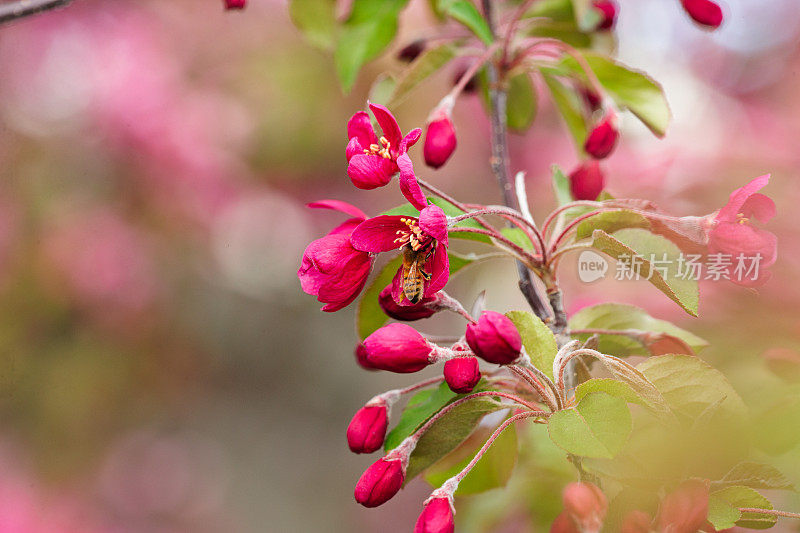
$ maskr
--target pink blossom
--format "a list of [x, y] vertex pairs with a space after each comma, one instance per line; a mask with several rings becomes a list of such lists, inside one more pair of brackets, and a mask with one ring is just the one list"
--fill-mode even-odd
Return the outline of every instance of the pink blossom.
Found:
[[681, 484], [676, 490], [665, 497], [661, 503], [657, 520], [659, 531], [668, 531], [676, 533], [694, 533], [705, 525], [708, 512], [709, 494], [708, 481], [690, 480]]
[[418, 128], [413, 130], [403, 137], [396, 119], [386, 107], [376, 104], [368, 104], [382, 130], [382, 136], [378, 138], [367, 113], [363, 111], [356, 112], [348, 122], [347, 129], [349, 141], [346, 150], [348, 164], [347, 173], [354, 185], [361, 189], [373, 189], [388, 184], [394, 174], [399, 171], [397, 159], [419, 140], [422, 131]]
[[353, 247], [364, 252], [375, 253], [400, 250], [408, 257], [412, 256], [418, 259], [417, 264], [424, 276], [423, 289], [421, 294], [412, 291], [404, 285], [403, 266], [399, 269], [392, 283], [392, 295], [397, 303], [407, 301], [413, 305], [427, 297], [431, 297], [445, 286], [449, 277], [447, 218], [443, 210], [437, 206], [431, 205], [421, 210], [419, 217], [384, 215], [366, 220], [354, 230], [351, 239]]
[[588, 533], [597, 533], [601, 530], [608, 507], [608, 501], [603, 492], [594, 484], [586, 482], [573, 482], [566, 486], [562, 494], [564, 508], [581, 532]]
[[367, 337], [363, 342], [365, 350], [367, 364], [373, 368], [400, 373], [412, 373], [423, 369], [434, 361], [434, 347], [418, 332], [413, 328], [407, 325], [399, 323], [393, 323], [379, 329]]
[[468, 324], [466, 331], [466, 338], [467, 342], [476, 355], [491, 363], [500, 364], [508, 364], [514, 361], [519, 357], [522, 347], [522, 343], [520, 335], [513, 323], [508, 317], [494, 311], [484, 311], [476, 324]]
[[613, 151], [616, 146], [619, 137], [619, 133], [615, 124], [615, 118], [613, 114], [609, 114], [598, 123], [589, 134], [585, 142], [584, 147], [585, 151], [591, 156], [596, 159], [603, 159], [609, 156]]
[[731, 280], [742, 285], [761, 285], [769, 279], [771, 272], [764, 270], [775, 263], [777, 255], [777, 239], [774, 234], [753, 225], [752, 219], [764, 224], [776, 215], [775, 204], [770, 198], [757, 192], [768, 183], [770, 176], [765, 175], [755, 179], [732, 193], [727, 204], [714, 217], [711, 229], [708, 233], [708, 253], [713, 254], [720, 253], [733, 256], [734, 259], [740, 256], [751, 258], [760, 257], [759, 270], [757, 278], [740, 280], [732, 275]]
[[401, 305], [396, 302], [392, 295], [393, 285], [391, 284], [385, 287], [379, 295], [378, 300], [380, 307], [386, 315], [397, 320], [406, 321], [414, 321], [430, 317], [436, 313], [438, 309], [434, 305], [439, 299], [437, 294], [422, 299], [419, 303], [410, 305]]
[[400, 459], [388, 459], [384, 457], [372, 464], [362, 475], [355, 487], [354, 495], [357, 502], [368, 508], [379, 506], [393, 497], [401, 488], [404, 480], [405, 469]]
[[428, 166], [437, 169], [444, 165], [456, 149], [457, 141], [456, 134], [449, 109], [438, 109], [434, 114], [433, 118], [429, 121], [425, 135], [423, 151], [425, 161]]
[[724, 17], [722, 10], [718, 4], [710, 0], [680, 0], [685, 11], [698, 23], [713, 29], [717, 28], [722, 24]]
[[358, 410], [353, 417], [347, 429], [347, 439], [350, 450], [356, 453], [371, 453], [377, 450], [383, 445], [388, 424], [388, 409], [385, 401], [367, 405]]
[[311, 242], [305, 250], [298, 273], [302, 288], [307, 293], [317, 296], [318, 301], [325, 303], [321, 310], [328, 312], [338, 311], [353, 302], [364, 287], [373, 263], [373, 258], [371, 254], [355, 249], [351, 243], [351, 234], [354, 228], [366, 219], [366, 215], [357, 208], [347, 203], [335, 200], [325, 200], [309, 203], [309, 207], [332, 209], [351, 215], [349, 219], [329, 232], [326, 236]]
[[460, 393], [470, 393], [481, 379], [479, 363], [478, 359], [474, 357], [456, 357], [445, 362], [443, 370], [443, 374], [445, 381], [453, 392]]
[[612, 0], [594, 0], [592, 4], [595, 9], [599, 11], [602, 16], [601, 22], [597, 26], [597, 30], [608, 30], [612, 28], [616, 20], [618, 9], [617, 3]]
[[594, 160], [590, 160], [582, 164], [572, 171], [569, 176], [571, 193], [575, 200], [586, 200], [595, 201], [604, 188], [605, 184], [605, 177], [598, 161]]
[[226, 10], [240, 10], [246, 8], [246, 0], [224, 0]]
[[430, 500], [426, 503], [424, 508], [415, 525], [414, 533], [453, 533], [455, 528], [454, 521], [454, 512], [452, 503], [448, 497], [438, 497]]

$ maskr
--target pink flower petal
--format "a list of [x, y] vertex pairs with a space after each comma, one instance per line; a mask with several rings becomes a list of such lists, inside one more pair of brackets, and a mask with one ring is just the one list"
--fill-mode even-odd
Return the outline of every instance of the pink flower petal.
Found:
[[368, 113], [364, 111], [359, 111], [354, 114], [348, 122], [347, 129], [348, 139], [356, 138], [363, 148], [367, 148], [372, 144], [377, 144], [378, 141], [371, 123]]
[[349, 238], [352, 233], [356, 227], [362, 223], [364, 219], [358, 218], [350, 218], [338, 226], [337, 226], [327, 233], [330, 235], [343, 235]]
[[358, 188], [368, 190], [374, 189], [388, 184], [392, 176], [397, 170], [395, 164], [390, 160], [377, 155], [361, 154], [352, 157], [348, 165], [347, 173], [354, 185]]
[[346, 159], [349, 163], [353, 156], [360, 154], [364, 154], [364, 148], [356, 137], [350, 139], [346, 148]]
[[404, 304], [411, 304], [405, 297], [402, 286], [403, 284], [403, 270], [401, 266], [398, 270], [392, 280], [391, 287], [391, 294], [394, 301], [400, 305]]
[[352, 244], [355, 249], [372, 253], [376, 253], [399, 249], [400, 245], [395, 241], [398, 237], [397, 231], [405, 231], [409, 227], [401, 220], [408, 217], [383, 215], [366, 220], [360, 224], [353, 232], [350, 238]]
[[449, 278], [449, 259], [446, 247], [439, 243], [429, 264], [431, 266], [425, 270], [431, 274], [431, 278], [426, 286], [424, 296], [427, 297], [431, 296], [440, 290], [446, 285]]
[[418, 141], [421, 136], [422, 132], [422, 128], [415, 128], [408, 133], [402, 140], [399, 146], [400, 154], [405, 153], [410, 148]]
[[396, 119], [388, 109], [384, 106], [370, 103], [369, 106], [382, 130], [382, 134], [390, 143], [393, 150], [398, 150], [402, 139], [401, 131]]
[[717, 215], [716, 220], [730, 222], [735, 222], [737, 218], [737, 214], [741, 212], [742, 207], [750, 197], [768, 184], [771, 175], [767, 174], [756, 178], [744, 186], [732, 192], [729, 199], [728, 203], [721, 209]]
[[766, 223], [776, 215], [776, 208], [773, 200], [767, 196], [759, 193], [755, 193], [747, 199], [741, 207], [741, 211], [745, 217], [754, 218], [762, 223]]
[[355, 218], [359, 218], [365, 221], [368, 217], [365, 213], [355, 206], [344, 201], [329, 199], [307, 203], [307, 207], [317, 209], [329, 209], [341, 212], [349, 215]]
[[753, 257], [757, 254], [761, 254], [760, 268], [766, 268], [774, 264], [777, 257], [777, 237], [770, 232], [745, 224], [720, 222], [710, 233], [709, 252], [713, 254], [720, 253], [731, 255], [736, 262], [736, 256], [742, 254], [746, 257]]
[[397, 158], [397, 164], [400, 170], [399, 184], [402, 193], [411, 204], [418, 210], [424, 210], [427, 206], [427, 200], [418, 183], [414, 172], [413, 165], [408, 155], [404, 154]]
[[435, 205], [431, 205], [421, 210], [419, 220], [419, 225], [423, 232], [429, 235], [436, 240], [442, 245], [446, 247], [448, 245], [447, 222], [447, 218], [443, 210], [439, 207]]

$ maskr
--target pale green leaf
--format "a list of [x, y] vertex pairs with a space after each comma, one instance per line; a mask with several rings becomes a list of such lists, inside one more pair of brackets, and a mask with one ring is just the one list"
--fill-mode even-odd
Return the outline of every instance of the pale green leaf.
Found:
[[519, 133], [525, 133], [532, 125], [536, 116], [537, 108], [537, 94], [530, 77], [527, 72], [512, 76], [508, 83], [507, 96], [507, 125], [513, 131]]
[[583, 397], [576, 407], [556, 412], [549, 418], [548, 429], [552, 441], [567, 452], [581, 457], [612, 458], [622, 450], [632, 430], [632, 419], [625, 400], [611, 396], [603, 392], [592, 392]]
[[776, 524], [776, 516], [750, 512], [742, 513], [738, 509], [743, 508], [774, 509], [769, 500], [753, 489], [743, 486], [732, 486], [711, 493], [709, 497], [709, 510], [708, 519], [716, 529], [726, 529], [734, 526], [753, 529], [768, 529]]
[[486, 44], [491, 44], [494, 40], [488, 24], [483, 16], [478, 10], [473, 3], [468, 0], [439, 0], [438, 5], [439, 10], [468, 28]]
[[413, 89], [456, 57], [456, 48], [450, 44], [444, 44], [439, 46], [427, 49], [408, 66], [400, 75], [396, 85], [389, 99], [388, 107], [394, 107], [406, 99]]
[[521, 336], [524, 348], [530, 358], [533, 365], [551, 378], [553, 377], [552, 372], [553, 363], [558, 349], [556, 340], [551, 330], [543, 323], [541, 319], [531, 313], [523, 311], [511, 311], [505, 314], [513, 322]]
[[289, 6], [289, 13], [293, 22], [313, 45], [325, 49], [332, 49], [335, 42], [336, 22], [335, 12], [336, 8], [336, 0], [291, 0]]

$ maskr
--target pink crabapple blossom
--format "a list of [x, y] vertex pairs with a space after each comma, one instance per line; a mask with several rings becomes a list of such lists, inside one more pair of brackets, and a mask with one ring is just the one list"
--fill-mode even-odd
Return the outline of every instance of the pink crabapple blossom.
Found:
[[228, 10], [240, 10], [246, 7], [247, 0], [224, 0], [225, 8]]
[[608, 113], [590, 132], [584, 144], [584, 150], [592, 157], [596, 159], [605, 159], [612, 153], [615, 148], [619, 138], [619, 134], [616, 124], [616, 116], [612, 113]]
[[429, 500], [426, 504], [415, 525], [414, 533], [453, 533], [455, 528], [454, 521], [454, 514], [453, 505], [449, 498], [445, 497], [437, 497]]
[[385, 287], [378, 296], [378, 303], [385, 314], [391, 318], [402, 321], [414, 321], [430, 317], [437, 312], [436, 304], [439, 300], [439, 293], [424, 298], [416, 304], [408, 305], [402, 305], [397, 303], [392, 295], [392, 284]]
[[615, 1], [611, 0], [594, 0], [592, 4], [595, 9], [600, 12], [602, 18], [597, 27], [598, 30], [610, 30], [614, 25], [617, 17], [618, 7]]
[[708, 512], [709, 496], [709, 486], [707, 481], [699, 480], [688, 480], [680, 485], [676, 490], [665, 496], [661, 503], [657, 519], [658, 531], [663, 531], [671, 533], [693, 533], [705, 526]]
[[446, 361], [443, 368], [443, 373], [445, 381], [453, 392], [460, 393], [470, 393], [481, 379], [479, 363], [478, 359], [474, 357], [456, 357]]
[[596, 485], [586, 482], [573, 482], [566, 486], [562, 494], [564, 509], [582, 533], [598, 533], [602, 527], [608, 507], [608, 502], [606, 496]]
[[363, 342], [365, 350], [367, 364], [377, 369], [400, 373], [412, 373], [423, 369], [434, 361], [435, 353], [435, 346], [431, 344], [418, 332], [413, 328], [407, 325], [399, 323], [392, 323], [379, 329], [367, 337]]
[[434, 111], [428, 123], [425, 135], [423, 150], [424, 158], [427, 165], [435, 169], [442, 167], [452, 155], [456, 148], [457, 142], [456, 134], [449, 107], [445, 105]]
[[590, 160], [581, 164], [569, 174], [570, 188], [572, 196], [576, 200], [585, 200], [592, 201], [596, 200], [605, 187], [605, 177], [598, 161], [594, 160]]
[[357, 502], [366, 507], [371, 508], [381, 505], [393, 497], [401, 489], [405, 475], [405, 467], [401, 459], [387, 457], [381, 458], [374, 463], [362, 474], [355, 487], [354, 495]]
[[651, 519], [649, 515], [643, 511], [638, 510], [634, 510], [625, 515], [620, 528], [620, 533], [650, 533], [651, 529]]
[[494, 311], [484, 311], [479, 318], [477, 323], [468, 324], [466, 331], [466, 341], [475, 354], [488, 362], [498, 364], [510, 364], [519, 358], [522, 347], [521, 337], [513, 322], [506, 316]]
[[716, 3], [711, 0], [680, 0], [684, 9], [691, 17], [697, 23], [713, 29], [717, 28], [722, 24], [724, 17], [721, 7]]
[[382, 130], [382, 136], [378, 138], [367, 113], [363, 111], [356, 112], [348, 122], [347, 131], [349, 140], [346, 150], [348, 164], [347, 173], [354, 185], [358, 188], [367, 190], [385, 186], [398, 171], [398, 158], [417, 142], [421, 134], [419, 127], [413, 130], [403, 137], [396, 119], [386, 107], [378, 104], [368, 104]]
[[347, 439], [350, 450], [355, 453], [371, 453], [377, 450], [383, 445], [388, 425], [388, 407], [385, 400], [371, 402], [357, 411], [353, 417], [347, 429]]

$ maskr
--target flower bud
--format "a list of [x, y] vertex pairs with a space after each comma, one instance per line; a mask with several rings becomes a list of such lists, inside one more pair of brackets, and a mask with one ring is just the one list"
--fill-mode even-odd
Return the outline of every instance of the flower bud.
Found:
[[367, 363], [373, 368], [401, 373], [407, 373], [416, 372], [428, 366], [433, 360], [434, 347], [419, 333], [413, 328], [407, 325], [398, 323], [393, 323], [379, 329], [366, 338], [363, 342], [366, 352]]
[[621, 525], [620, 533], [649, 533], [651, 530], [650, 524], [651, 520], [649, 515], [643, 511], [635, 510], [626, 515]]
[[231, 10], [236, 9], [240, 10], [246, 8], [246, 0], [224, 0], [226, 10]]
[[371, 405], [369, 404], [358, 410], [352, 419], [347, 429], [347, 439], [350, 450], [356, 453], [371, 453], [377, 450], [383, 445], [388, 424], [388, 409], [385, 401], [381, 401]]
[[355, 500], [362, 505], [369, 508], [378, 506], [389, 500], [399, 491], [403, 484], [405, 472], [401, 460], [383, 457], [371, 465], [362, 475], [356, 485], [354, 493]]
[[562, 511], [554, 520], [552, 524], [551, 523], [550, 533], [581, 533], [572, 519], [566, 511]]
[[690, 480], [683, 483], [674, 491], [663, 499], [660, 506], [658, 520], [658, 531], [693, 532], [704, 526], [708, 512], [709, 491], [707, 482], [699, 480]]
[[562, 496], [565, 511], [569, 514], [582, 533], [598, 533], [602, 527], [608, 506], [607, 498], [598, 487], [590, 483], [572, 482], [564, 490]]
[[452, 505], [449, 499], [445, 497], [438, 497], [428, 501], [419, 517], [413, 533], [454, 533], [454, 514]]
[[361, 367], [366, 370], [374, 371], [378, 369], [373, 367], [367, 358], [367, 353], [363, 342], [357, 345], [355, 351], [355, 355], [357, 363]]
[[449, 109], [440, 109], [434, 112], [432, 120], [429, 121], [426, 131], [423, 152], [426, 164], [432, 168], [437, 169], [444, 165], [454, 152], [457, 142], [456, 136]]
[[413, 62], [425, 49], [426, 45], [425, 40], [421, 39], [413, 41], [401, 49], [397, 54], [397, 59], [404, 62], [409, 63]]
[[613, 151], [619, 138], [619, 134], [614, 123], [613, 115], [606, 115], [594, 128], [589, 134], [585, 142], [584, 147], [586, 153], [596, 159], [603, 159], [609, 156]]
[[570, 188], [572, 195], [575, 200], [584, 200], [595, 201], [604, 188], [605, 184], [605, 177], [598, 161], [592, 160], [584, 163], [579, 166], [569, 174], [570, 184]]
[[453, 518], [453, 505], [448, 498], [434, 498], [426, 503], [425, 507], [417, 520], [417, 524], [414, 528], [414, 533], [453, 533], [456, 527]]
[[458, 393], [467, 393], [471, 392], [480, 380], [481, 376], [478, 359], [474, 357], [458, 357], [445, 362], [443, 371], [444, 379], [452, 391]]
[[608, 30], [612, 28], [616, 20], [618, 8], [616, 4], [613, 0], [593, 0], [593, 7], [598, 11], [599, 11], [602, 17], [601, 21], [596, 28], [599, 30]]
[[511, 320], [502, 314], [492, 311], [484, 311], [476, 324], [468, 324], [466, 331], [466, 341], [476, 355], [491, 363], [500, 364], [510, 364], [519, 357], [522, 346], [521, 338], [519, 333]]
[[430, 317], [438, 311], [428, 305], [438, 301], [438, 294], [433, 296], [423, 298], [419, 303], [408, 305], [401, 305], [396, 302], [392, 296], [392, 286], [390, 285], [383, 289], [379, 295], [378, 300], [380, 307], [386, 315], [397, 320], [406, 321], [414, 321]]
[[708, 27], [714, 29], [718, 28], [722, 24], [724, 16], [722, 10], [718, 4], [710, 0], [680, 0], [684, 9], [691, 17], [695, 21], [700, 24]]

